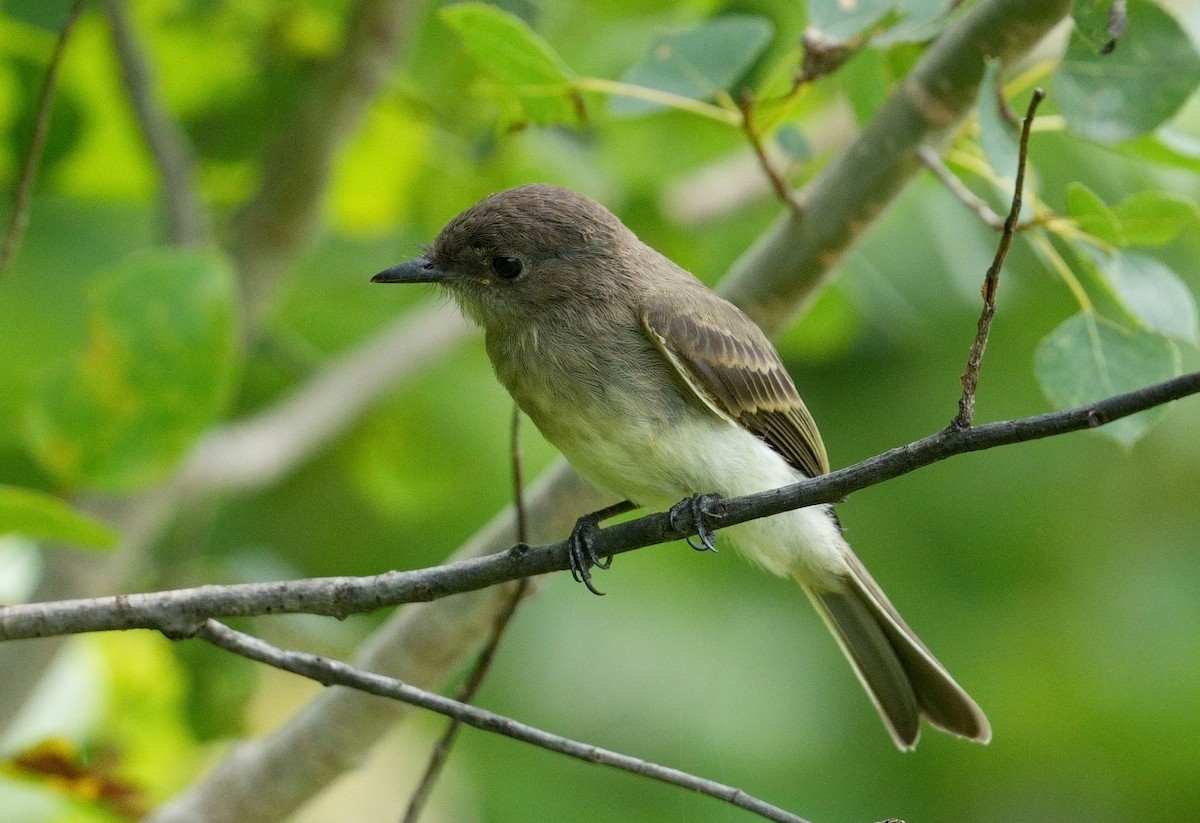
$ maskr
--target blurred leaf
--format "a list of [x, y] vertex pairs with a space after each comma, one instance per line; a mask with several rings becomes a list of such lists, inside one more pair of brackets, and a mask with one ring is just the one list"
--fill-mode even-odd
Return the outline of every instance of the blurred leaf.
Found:
[[1001, 113], [997, 91], [999, 84], [1000, 60], [988, 60], [978, 97], [978, 116], [980, 128], [980, 144], [991, 166], [1001, 177], [1011, 180], [1015, 178], [1019, 161], [1019, 140], [1017, 130]]
[[1117, 220], [1127, 243], [1133, 245], [1156, 246], [1169, 243], [1189, 224], [1195, 225], [1200, 216], [1194, 203], [1178, 195], [1160, 190], [1148, 190], [1132, 195], [1113, 207], [1112, 213]]
[[[1084, 404], [1167, 379], [1180, 373], [1179, 353], [1174, 344], [1160, 336], [1146, 331], [1130, 331], [1114, 325], [1092, 314], [1080, 312], [1067, 320], [1041, 341], [1035, 356], [1035, 372], [1044, 393], [1056, 408], [1064, 409]], [[1109, 423], [1098, 431], [1126, 445], [1132, 445], [1166, 409], [1160, 407]]]
[[5, 0], [0, 5], [0, 14], [30, 25], [56, 32], [60, 30], [75, 0]]
[[916, 42], [927, 39], [936, 33], [935, 23], [949, 5], [947, 0], [859, 0], [849, 3], [844, 0], [811, 0], [808, 4], [809, 24], [829, 38], [845, 42], [859, 38], [874, 29], [884, 29], [878, 40], [882, 43]]
[[1090, 188], [1074, 180], [1068, 186], [1066, 192], [1067, 214], [1079, 224], [1080, 229], [1097, 238], [1117, 246], [1126, 245], [1121, 225], [1114, 213]]
[[531, 122], [540, 124], [573, 123], [578, 119], [580, 104], [573, 86], [575, 74], [547, 42], [518, 17], [487, 4], [475, 2], [464, 2], [442, 8], [438, 13], [443, 21], [455, 31], [472, 57], [496, 77], [521, 114]]
[[1149, 132], [1172, 116], [1200, 83], [1200, 58], [1186, 33], [1172, 16], [1147, 0], [1129, 0], [1130, 25], [1119, 47], [1108, 55], [1097, 54], [1091, 43], [1077, 30], [1073, 32], [1064, 58], [1055, 75], [1057, 101], [1070, 129], [1090, 139], [1106, 143], [1114, 143]]
[[1100, 271], [1111, 282], [1122, 301], [1149, 330], [1165, 336], [1196, 343], [1198, 334], [1196, 304], [1188, 288], [1174, 271], [1156, 258], [1130, 251], [1119, 251], [1110, 255], [1099, 252], [1094, 255]]
[[811, 145], [799, 127], [792, 123], [786, 123], [776, 131], [775, 138], [778, 145], [792, 160], [803, 162], [812, 158], [812, 149]]
[[98, 278], [90, 294], [89, 341], [81, 356], [52, 368], [42, 378], [28, 419], [27, 438], [35, 457], [64, 483], [121, 491], [151, 482], [168, 470], [223, 409], [231, 385], [237, 354], [232, 276], [225, 261], [210, 253], [163, 249], [138, 253], [124, 259]]
[[108, 808], [121, 820], [140, 820], [149, 811], [145, 789], [117, 773], [122, 764], [118, 754], [111, 749], [101, 752], [100, 756], [89, 756], [67, 740], [56, 738], [40, 742], [0, 763], [7, 773], [41, 782], [56, 792], [87, 804], [96, 804]]
[[1127, 20], [1126, 5], [1122, 0], [1075, 0], [1072, 4], [1072, 15], [1078, 35], [1100, 54], [1107, 54], [1112, 52], [1124, 31]]
[[77, 511], [58, 498], [35, 490], [0, 485], [0, 535], [17, 534], [36, 539], [52, 540], [99, 548], [111, 548], [116, 542], [117, 534], [103, 523]]
[[[734, 82], [746, 72], [770, 42], [775, 27], [771, 21], [761, 17], [745, 15], [725, 15], [708, 20], [695, 27], [658, 38], [644, 57], [623, 75], [622, 82], [698, 100], [709, 100], [722, 91], [728, 91]], [[662, 104], [626, 97], [615, 97], [610, 100], [610, 108], [615, 114], [637, 115], [664, 110]]]

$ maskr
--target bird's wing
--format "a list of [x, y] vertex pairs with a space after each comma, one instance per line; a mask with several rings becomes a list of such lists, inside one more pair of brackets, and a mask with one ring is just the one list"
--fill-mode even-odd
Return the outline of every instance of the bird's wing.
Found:
[[731, 419], [763, 440], [796, 468], [813, 477], [830, 471], [825, 448], [815, 423], [776, 352], [761, 330], [742, 311], [707, 291], [703, 296], [689, 295], [691, 299], [645, 306], [641, 320], [651, 339], [698, 398], [718, 414]]

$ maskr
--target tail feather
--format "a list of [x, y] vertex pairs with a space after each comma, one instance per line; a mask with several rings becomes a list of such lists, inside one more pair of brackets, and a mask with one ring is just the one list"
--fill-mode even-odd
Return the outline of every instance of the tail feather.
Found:
[[979, 706], [955, 681], [905, 622], [857, 558], [847, 550], [849, 565], [845, 589], [837, 592], [813, 590], [797, 575], [806, 592], [833, 633], [871, 698], [897, 745], [903, 750], [913, 749], [919, 736], [919, 722], [922, 717], [938, 728], [963, 737], [985, 743], [991, 739], [990, 725]]

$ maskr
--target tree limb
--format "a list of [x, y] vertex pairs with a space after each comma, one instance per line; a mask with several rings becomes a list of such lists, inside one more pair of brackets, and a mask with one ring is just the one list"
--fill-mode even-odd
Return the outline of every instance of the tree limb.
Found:
[[285, 127], [281, 128], [264, 164], [259, 188], [234, 219], [231, 252], [239, 271], [245, 318], [252, 335], [258, 326], [283, 271], [316, 230], [327, 185], [337, 151], [356, 132], [370, 103], [375, 99], [393, 70], [396, 54], [411, 25], [417, 0], [359, 0], [354, 7], [345, 37], [345, 47], [314, 82]]
[[831, 274], [839, 260], [920, 170], [918, 147], [945, 139], [975, 104], [988, 57], [1008, 61], [1028, 51], [1070, 11], [1069, 0], [994, 0], [977, 4], [941, 34], [852, 145], [837, 156], [805, 189], [801, 202], [806, 217], [802, 220], [787, 210], [736, 264], [725, 282], [725, 296], [748, 312], [771, 335], [782, 329]]
[[[175, 638], [195, 635], [207, 619], [300, 613], [340, 617], [404, 603], [431, 601], [570, 567], [566, 540], [538, 546], [515, 545], [508, 551], [414, 571], [396, 571], [368, 577], [329, 577], [294, 581], [201, 587], [162, 592], [0, 607], [0, 641], [109, 630], [154, 629]], [[802, 507], [845, 500], [850, 494], [953, 456], [1092, 428], [1200, 392], [1200, 372], [1196, 372], [1079, 407], [1027, 418], [958, 429], [950, 428], [839, 470], [784, 487], [713, 503], [703, 520], [710, 529], [723, 528]], [[668, 513], [657, 513], [599, 530], [592, 546], [602, 558], [696, 534], [695, 525], [683, 530], [673, 527]]]
[[345, 686], [368, 694], [400, 701], [436, 712], [473, 727], [505, 736], [592, 763], [606, 766], [658, 780], [716, 798], [778, 823], [807, 823], [803, 818], [757, 799], [734, 787], [708, 780], [683, 771], [562, 737], [494, 713], [414, 687], [399, 680], [361, 670], [339, 661], [311, 654], [280, 649], [252, 636], [233, 630], [214, 620], [208, 620], [197, 633], [197, 637], [235, 654], [314, 680], [327, 686]]
[[114, 47], [118, 57], [126, 90], [152, 157], [159, 172], [164, 213], [167, 221], [167, 236], [172, 243], [183, 246], [201, 245], [209, 239], [209, 220], [197, 187], [190, 143], [175, 122], [168, 117], [161, 103], [154, 75], [136, 36], [130, 19], [127, 0], [103, 0], [109, 20]]

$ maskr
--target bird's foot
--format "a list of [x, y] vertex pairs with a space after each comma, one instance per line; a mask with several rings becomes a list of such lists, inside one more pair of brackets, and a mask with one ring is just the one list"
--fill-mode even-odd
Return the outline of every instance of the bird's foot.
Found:
[[709, 512], [709, 507], [720, 499], [719, 495], [709, 494], [698, 494], [674, 504], [668, 513], [671, 526], [678, 531], [687, 531], [694, 528], [695, 534], [685, 537], [685, 541], [693, 550], [716, 552], [715, 535], [704, 522], [704, 518]]
[[599, 523], [606, 519], [631, 510], [635, 507], [627, 500], [612, 506], [581, 516], [576, 522], [568, 539], [569, 566], [573, 579], [584, 584], [589, 591], [597, 595], [604, 595], [592, 583], [591, 568], [597, 568], [603, 570], [610, 568], [612, 561], [612, 555], [602, 557], [596, 553], [594, 546], [595, 537], [600, 532]]

